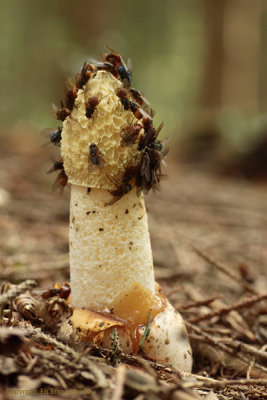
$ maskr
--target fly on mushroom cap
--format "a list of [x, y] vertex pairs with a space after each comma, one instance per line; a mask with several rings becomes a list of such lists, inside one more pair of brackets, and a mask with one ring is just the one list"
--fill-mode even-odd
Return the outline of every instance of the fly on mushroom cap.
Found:
[[[139, 123], [131, 111], [125, 110], [120, 99], [116, 93], [119, 88], [122, 88], [122, 82], [114, 77], [111, 73], [99, 70], [94, 73], [83, 88], [79, 90], [71, 116], [64, 121], [63, 125], [61, 145], [61, 152], [64, 162], [64, 168], [68, 177], [69, 183], [87, 187], [107, 189], [111, 190], [114, 189], [114, 180], [118, 181], [122, 178], [126, 165], [139, 163], [142, 154], [138, 151], [138, 140], [129, 146], [125, 146], [122, 142], [122, 134], [124, 130], [131, 125]], [[100, 169], [98, 165], [92, 165], [90, 154], [90, 150], [93, 146], [97, 146], [99, 156], [102, 160]], [[143, 128], [139, 130], [139, 135], [143, 134], [144, 130]], [[92, 104], [90, 114], [87, 108]], [[89, 119], [86, 115], [90, 115]]]

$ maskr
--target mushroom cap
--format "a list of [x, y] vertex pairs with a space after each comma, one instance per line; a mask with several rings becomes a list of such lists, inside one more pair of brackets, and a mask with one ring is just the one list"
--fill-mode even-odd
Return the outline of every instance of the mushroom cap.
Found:
[[[68, 177], [69, 183], [92, 188], [112, 189], [116, 186], [116, 182], [120, 182], [122, 176], [125, 171], [125, 166], [129, 164], [136, 164], [140, 158], [140, 153], [137, 148], [137, 143], [127, 146], [121, 146], [122, 134], [122, 130], [138, 122], [131, 111], [125, 110], [120, 99], [116, 94], [116, 90], [122, 87], [122, 82], [114, 77], [111, 73], [104, 71], [97, 71], [92, 76], [84, 87], [79, 90], [71, 115], [66, 118], [63, 125], [61, 144], [61, 152], [64, 163], [64, 169]], [[96, 97], [99, 101], [90, 119], [86, 115], [86, 108], [88, 101], [91, 97]], [[94, 165], [90, 160], [90, 145], [96, 145], [98, 150], [98, 155], [101, 160], [101, 165]], [[144, 132], [143, 127], [138, 134], [140, 135]]]

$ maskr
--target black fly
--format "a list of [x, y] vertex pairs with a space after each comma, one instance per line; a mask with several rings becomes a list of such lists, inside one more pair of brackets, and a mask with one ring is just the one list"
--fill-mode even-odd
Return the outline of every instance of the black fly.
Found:
[[98, 166], [99, 168], [103, 168], [103, 166], [104, 160], [103, 160], [101, 152], [97, 145], [93, 143], [91, 143], [89, 149], [89, 170], [91, 171], [94, 165]]

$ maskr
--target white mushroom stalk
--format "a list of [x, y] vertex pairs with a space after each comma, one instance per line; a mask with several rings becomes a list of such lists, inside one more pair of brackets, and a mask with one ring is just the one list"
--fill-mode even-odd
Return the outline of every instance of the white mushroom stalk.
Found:
[[70, 265], [73, 314], [71, 324], [61, 329], [61, 334], [64, 330], [79, 340], [88, 341], [110, 348], [110, 333], [115, 327], [118, 331], [120, 343], [125, 353], [136, 353], [141, 345], [143, 353], [154, 360], [167, 361], [184, 371], [190, 371], [192, 364], [191, 350], [183, 320], [169, 303], [154, 279], [153, 261], [145, 206], [142, 191], [146, 192], [157, 185], [161, 175], [160, 163], [164, 156], [161, 143], [157, 138], [158, 131], [153, 127], [152, 118], [139, 106], [144, 101], [139, 92], [130, 89], [130, 77], [129, 72], [119, 55], [112, 51], [105, 57], [105, 63], [93, 64], [85, 64], [77, 84], [79, 90], [74, 104], [64, 121], [61, 136], [61, 152], [66, 176], [71, 187], [70, 218]]
[[109, 191], [102, 189], [93, 189], [88, 193], [87, 188], [76, 185], [71, 185], [70, 222], [70, 253], [71, 281], [73, 305], [86, 308], [100, 312], [113, 310], [115, 316], [120, 303], [124, 301], [123, 296], [132, 296], [132, 302], [137, 296], [153, 297], [155, 293], [155, 285], [152, 255], [148, 229], [146, 212], [142, 195], [138, 197], [134, 189], [111, 206], [105, 206], [110, 199]]

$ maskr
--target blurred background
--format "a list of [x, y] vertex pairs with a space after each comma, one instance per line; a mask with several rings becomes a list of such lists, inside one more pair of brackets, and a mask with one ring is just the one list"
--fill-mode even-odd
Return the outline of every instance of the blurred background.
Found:
[[[59, 106], [64, 96], [64, 85], [66, 78], [75, 76], [89, 57], [100, 57], [108, 45], [123, 56], [124, 60], [131, 58], [133, 69], [133, 87], [143, 92], [155, 111], [155, 127], [164, 121], [161, 138], [171, 137], [167, 168], [162, 171], [169, 179], [162, 179], [160, 192], [149, 194], [146, 199], [156, 279], [175, 307], [181, 310], [186, 320], [238, 302], [246, 295], [266, 293], [267, 281], [267, 73], [267, 0], [62, 0], [0, 0], [0, 279], [15, 283], [29, 278], [37, 281], [38, 289], [69, 281], [69, 188], [56, 187], [58, 173], [46, 174], [47, 170], [59, 156], [60, 150], [40, 134], [41, 129], [61, 126], [52, 112], [52, 102]], [[234, 339], [263, 346], [267, 343], [267, 306], [262, 302], [246, 308], [210, 319], [210, 325], [202, 325], [204, 331], [214, 336], [213, 344], [224, 340], [225, 346]], [[267, 370], [259, 367], [260, 358], [254, 358], [249, 366], [212, 350], [207, 350], [206, 336], [200, 337], [200, 347], [194, 351], [196, 363], [193, 371], [218, 379], [239, 376], [238, 367], [248, 376], [263, 377], [253, 374], [255, 360], [258, 373]], [[204, 307], [190, 308], [196, 302]], [[237, 354], [242, 355], [242, 349], [240, 344]], [[31, 382], [37, 381], [36, 374]]]
[[[121, 53], [125, 60], [130, 56], [133, 66], [133, 86], [142, 91], [156, 111], [156, 125], [165, 120], [165, 128], [162, 135], [175, 138], [173, 148], [184, 162], [199, 163], [204, 166], [223, 165], [222, 171], [229, 173], [233, 171], [246, 177], [259, 175], [259, 151], [261, 160], [267, 153], [267, 76], [265, 72], [267, 61], [267, 3], [263, 0], [169, 0], [164, 2], [159, 0], [133, 1], [125, 0], [101, 1], [81, 0], [77, 2], [69, 0], [48, 0], [44, 2], [8, 0], [0, 0], [0, 86], [1, 133], [19, 135], [18, 128], [36, 135], [41, 129], [58, 125], [53, 116], [51, 104], [58, 103], [64, 95], [64, 82], [67, 77], [75, 76], [89, 56], [99, 57], [106, 44]], [[245, 164], [254, 157], [253, 172], [246, 170]]]

